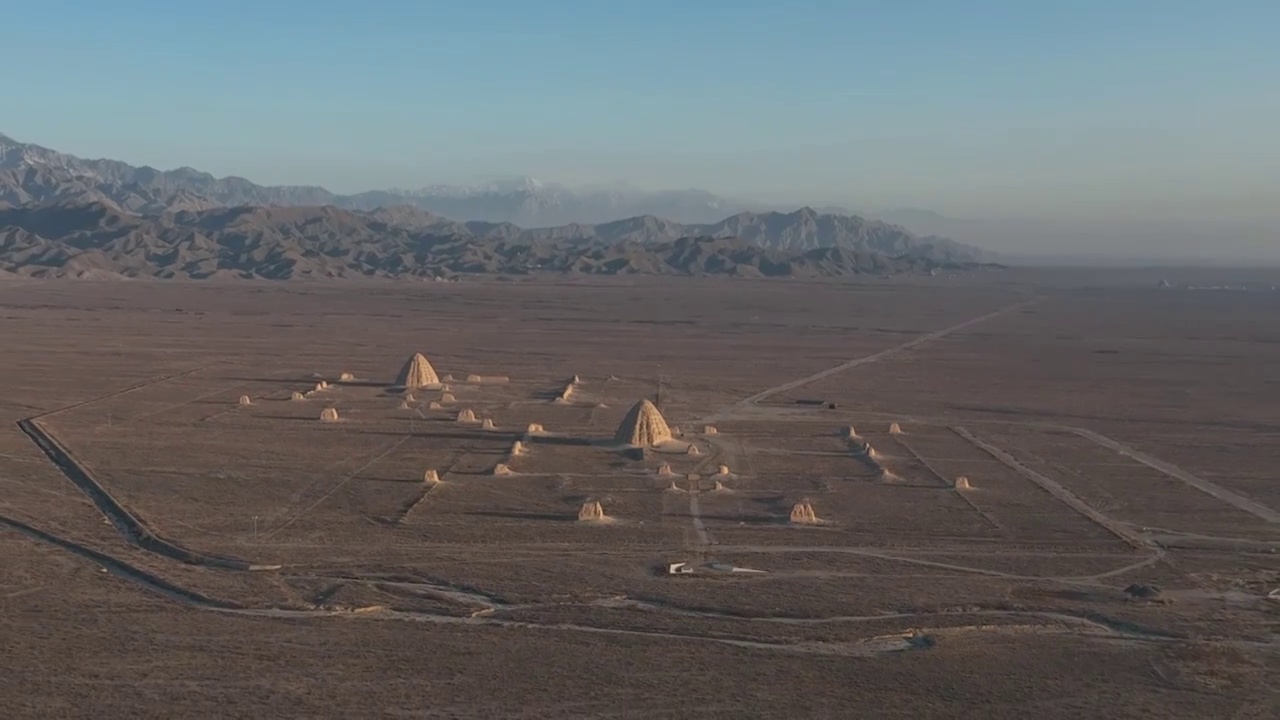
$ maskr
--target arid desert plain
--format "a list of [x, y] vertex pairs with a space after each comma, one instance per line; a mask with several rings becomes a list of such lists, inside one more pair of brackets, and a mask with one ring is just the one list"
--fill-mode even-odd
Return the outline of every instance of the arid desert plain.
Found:
[[[7, 282], [0, 286], [0, 689], [6, 717], [691, 717], [1276, 718], [1280, 578], [1280, 292], [1156, 287], [1160, 273], [1008, 270], [953, 277], [833, 282], [634, 278], [339, 283]], [[437, 379], [404, 390], [396, 377], [415, 352], [424, 355]], [[617, 434], [630, 410], [645, 399], [640, 435]]]

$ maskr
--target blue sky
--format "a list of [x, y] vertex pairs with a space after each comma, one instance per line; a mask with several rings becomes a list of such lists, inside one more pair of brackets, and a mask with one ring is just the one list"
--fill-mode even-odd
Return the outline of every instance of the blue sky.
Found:
[[646, 188], [697, 187], [764, 199], [871, 207], [916, 206], [961, 216], [1095, 217], [1131, 220], [1171, 211], [1271, 219], [1280, 205], [1280, 49], [1280, 3], [1272, 1], [1009, 0], [790, 2], [781, 0], [606, 2], [574, 0], [440, 2], [299, 0], [184, 2], [141, 0], [2, 0], [6, 56], [10, 58], [0, 132], [76, 154], [111, 157], [164, 168], [186, 165], [269, 183], [319, 184], [340, 191], [528, 174], [573, 185], [629, 181]]

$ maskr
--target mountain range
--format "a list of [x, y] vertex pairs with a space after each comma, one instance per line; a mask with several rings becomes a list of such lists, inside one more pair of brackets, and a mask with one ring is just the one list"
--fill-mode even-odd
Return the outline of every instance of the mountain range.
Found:
[[[95, 274], [194, 278], [224, 275], [267, 278], [418, 275], [431, 276], [470, 272], [524, 273], [533, 271], [791, 275], [837, 275], [865, 272], [886, 273], [971, 266], [981, 260], [978, 249], [938, 237], [918, 237], [896, 225], [805, 208], [792, 212], [740, 212], [713, 222], [677, 222], [649, 213], [601, 223], [577, 222], [527, 230], [503, 218], [550, 212], [590, 218], [611, 201], [614, 207], [667, 207], [683, 217], [708, 215], [722, 200], [704, 191], [616, 194], [611, 199], [525, 182], [464, 188], [439, 186], [420, 191], [380, 191], [343, 196], [310, 186], [261, 186], [239, 177], [219, 178], [190, 168], [162, 171], [111, 160], [87, 160], [0, 136], [0, 270], [25, 275], [46, 276]], [[451, 206], [454, 216], [474, 218], [460, 223], [431, 209]]]
[[515, 223], [527, 227], [544, 227], [574, 223], [596, 223], [649, 214], [684, 222], [707, 223], [753, 207], [698, 189], [649, 192], [632, 189], [575, 190], [527, 177], [472, 185], [437, 185], [415, 190], [377, 190], [348, 195], [336, 194], [317, 186], [262, 186], [240, 177], [221, 178], [187, 167], [166, 171], [133, 166], [115, 160], [83, 159], [0, 135], [0, 201], [13, 205], [69, 200], [109, 202], [132, 212], [156, 212], [166, 209], [205, 209], [216, 206], [259, 205], [330, 205], [344, 209], [367, 210], [396, 205], [412, 206], [452, 218]]

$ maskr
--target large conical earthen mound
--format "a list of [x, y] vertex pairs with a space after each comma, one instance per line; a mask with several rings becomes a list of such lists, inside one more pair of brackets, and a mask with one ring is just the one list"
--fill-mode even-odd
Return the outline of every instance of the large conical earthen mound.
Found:
[[626, 415], [615, 436], [618, 442], [645, 447], [656, 445], [673, 438], [670, 428], [656, 406], [648, 400], [644, 399], [635, 404]]
[[420, 353], [415, 353], [404, 365], [397, 378], [396, 385], [410, 389], [439, 384], [438, 376], [426, 357]]

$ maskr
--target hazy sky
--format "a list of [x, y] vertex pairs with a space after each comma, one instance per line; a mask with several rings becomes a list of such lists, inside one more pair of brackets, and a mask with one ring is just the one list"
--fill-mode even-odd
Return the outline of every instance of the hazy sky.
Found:
[[464, 2], [293, 0], [178, 2], [171, 0], [9, 0], [0, 2], [9, 70], [0, 111], [0, 132], [80, 155], [111, 157], [164, 168], [185, 165], [268, 183], [319, 184], [340, 191], [470, 180], [481, 176], [527, 174], [572, 185], [626, 180], [650, 188], [701, 187], [728, 194], [864, 208], [914, 206], [963, 217], [1069, 217], [1083, 213], [1096, 220], [1220, 216], [1257, 224], [1280, 218], [1280, 3], [1276, 0], [912, 0], [800, 2], [753, 0], [468, 0]]

